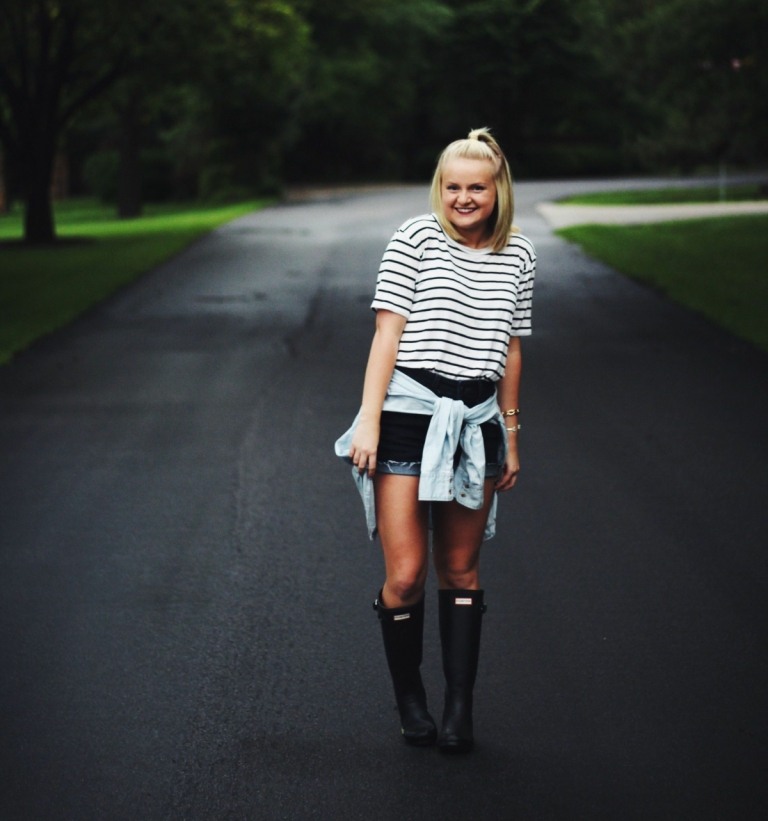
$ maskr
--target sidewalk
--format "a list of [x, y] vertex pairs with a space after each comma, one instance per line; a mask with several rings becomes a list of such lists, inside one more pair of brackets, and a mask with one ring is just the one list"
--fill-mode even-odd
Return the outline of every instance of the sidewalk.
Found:
[[635, 224], [725, 216], [768, 213], [768, 201], [745, 201], [738, 202], [655, 205], [632, 205], [598, 206], [561, 204], [554, 202], [542, 202], [536, 205], [536, 209], [554, 229], [586, 224]]

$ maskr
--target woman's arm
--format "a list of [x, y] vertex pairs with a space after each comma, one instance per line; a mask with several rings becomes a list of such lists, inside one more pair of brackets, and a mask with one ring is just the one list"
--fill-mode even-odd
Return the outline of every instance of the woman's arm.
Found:
[[[519, 392], [521, 372], [521, 346], [519, 337], [511, 337], [507, 354], [504, 375], [497, 385], [498, 404], [502, 412], [519, 408]], [[515, 485], [520, 469], [518, 453], [518, 432], [507, 430], [508, 448], [506, 460], [501, 475], [496, 484], [496, 489], [502, 491], [510, 489]], [[504, 417], [505, 426], [510, 429], [519, 427], [520, 416], [516, 414]]]
[[370, 477], [374, 475], [376, 468], [376, 456], [380, 431], [380, 417], [386, 393], [395, 365], [399, 343], [406, 321], [405, 317], [387, 310], [379, 309], [376, 315], [376, 327], [366, 368], [360, 418], [354, 433], [349, 454], [353, 462], [361, 472], [367, 470]]

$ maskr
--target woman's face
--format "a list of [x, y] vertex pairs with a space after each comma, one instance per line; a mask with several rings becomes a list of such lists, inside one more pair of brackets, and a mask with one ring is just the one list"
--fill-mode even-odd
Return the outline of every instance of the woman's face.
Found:
[[479, 247], [489, 238], [491, 231], [488, 221], [493, 213], [496, 202], [496, 188], [493, 176], [494, 167], [490, 161], [480, 159], [454, 158], [446, 161], [443, 169], [441, 191], [444, 214], [469, 246]]

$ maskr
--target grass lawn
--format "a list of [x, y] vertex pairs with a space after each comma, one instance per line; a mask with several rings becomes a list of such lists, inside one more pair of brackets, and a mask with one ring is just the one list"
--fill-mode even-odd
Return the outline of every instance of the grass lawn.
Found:
[[[558, 201], [563, 204], [584, 205], [638, 205], [703, 203], [720, 201], [720, 191], [718, 187], [694, 187], [690, 188], [670, 188], [641, 190], [611, 191], [590, 193], [568, 197]], [[765, 191], [756, 183], [731, 186], [726, 187], [724, 201], [728, 202], [761, 200], [766, 198]]]
[[586, 225], [562, 229], [556, 233], [582, 246], [586, 252], [627, 275], [653, 286], [674, 300], [702, 314], [733, 333], [768, 351], [768, 215], [746, 215], [736, 217], [718, 218], [629, 226]]
[[[266, 205], [267, 200], [222, 207], [160, 206], [149, 209], [146, 216], [133, 220], [115, 220], [112, 210], [92, 202], [74, 201], [57, 207], [58, 236], [72, 240], [52, 248], [27, 248], [7, 241], [21, 236], [21, 214], [0, 216], [0, 364], [5, 362], [36, 339], [68, 323], [91, 306], [187, 246], [191, 241], [222, 223]], [[653, 286], [675, 300], [706, 316], [768, 352], [768, 216], [759, 215], [634, 226], [579, 226], [558, 231], [560, 235], [583, 246], [586, 252], [628, 275]]]
[[0, 217], [0, 364], [9, 361], [13, 354], [26, 347], [36, 339], [71, 322], [74, 318], [118, 289], [177, 253], [197, 238], [221, 224], [265, 205], [269, 201], [261, 200], [225, 206], [203, 207], [196, 205], [157, 206], [147, 209], [146, 215], [132, 220], [117, 220], [112, 209], [90, 201], [73, 201], [56, 206], [57, 236], [68, 241], [52, 247], [26, 247], [13, 241], [22, 235], [22, 218], [19, 212]]

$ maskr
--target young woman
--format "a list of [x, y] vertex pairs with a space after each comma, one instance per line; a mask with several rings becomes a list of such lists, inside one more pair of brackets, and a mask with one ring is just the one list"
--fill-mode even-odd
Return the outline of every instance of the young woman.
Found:
[[[378, 530], [383, 550], [386, 580], [374, 605], [378, 613], [405, 741], [417, 745], [437, 744], [445, 752], [468, 752], [473, 746], [472, 702], [484, 605], [479, 576], [480, 543], [494, 531], [496, 492], [512, 489], [518, 477], [519, 388], [521, 368], [520, 337], [530, 334], [535, 255], [531, 242], [514, 230], [512, 182], [507, 160], [487, 129], [479, 129], [447, 146], [438, 160], [431, 187], [431, 213], [408, 220], [397, 230], [384, 252], [372, 306], [376, 313], [376, 326], [365, 375], [362, 404], [352, 427], [336, 443], [336, 453], [350, 462], [365, 504], [371, 536]], [[430, 527], [433, 558], [439, 589], [439, 621], [446, 690], [440, 733], [428, 711], [421, 673], [424, 601]]]

